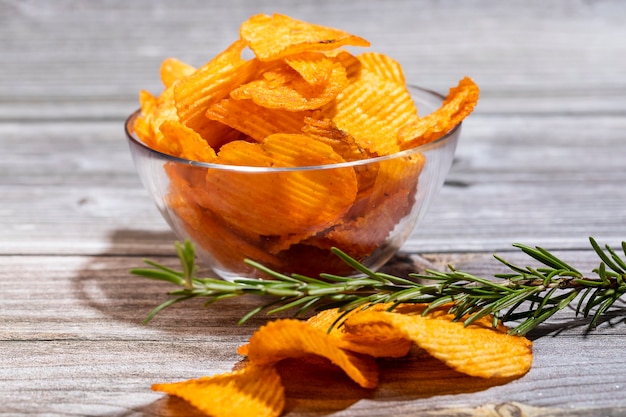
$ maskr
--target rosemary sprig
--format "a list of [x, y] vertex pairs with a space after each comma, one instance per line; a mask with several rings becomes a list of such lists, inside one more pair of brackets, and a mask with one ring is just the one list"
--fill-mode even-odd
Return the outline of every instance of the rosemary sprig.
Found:
[[171, 298], [154, 309], [144, 321], [149, 321], [162, 309], [179, 302], [193, 298], [207, 298], [206, 306], [223, 299], [247, 295], [267, 296], [268, 301], [251, 310], [238, 321], [242, 323], [258, 313], [274, 314], [295, 309], [294, 315], [298, 316], [307, 311], [337, 308], [347, 311], [380, 303], [391, 303], [391, 309], [402, 303], [429, 303], [427, 310], [449, 304], [451, 313], [468, 325], [482, 317], [493, 315], [494, 326], [499, 321], [516, 323], [509, 333], [524, 335], [576, 300], [575, 314], [592, 318], [588, 327], [594, 328], [603, 314], [626, 293], [626, 242], [622, 242], [623, 257], [607, 245], [603, 248], [591, 237], [591, 246], [600, 258], [600, 265], [592, 271], [597, 277], [586, 277], [576, 269], [543, 248], [516, 244], [512, 245], [541, 264], [540, 267], [520, 267], [494, 255], [497, 260], [510, 269], [509, 273], [497, 274], [490, 280], [451, 267], [445, 272], [429, 270], [422, 274], [410, 274], [408, 279], [373, 271], [338, 249], [333, 249], [334, 253], [363, 276], [351, 277], [322, 274], [317, 278], [297, 274], [284, 275], [253, 261], [245, 261], [258, 270], [267, 274], [268, 278], [240, 278], [230, 282], [219, 279], [198, 277], [193, 244], [187, 241], [183, 244], [176, 242], [176, 251], [181, 263], [182, 271], [177, 271], [149, 260], [144, 261], [150, 268], [132, 269], [131, 273], [149, 278], [170, 282], [180, 288], [170, 292]]

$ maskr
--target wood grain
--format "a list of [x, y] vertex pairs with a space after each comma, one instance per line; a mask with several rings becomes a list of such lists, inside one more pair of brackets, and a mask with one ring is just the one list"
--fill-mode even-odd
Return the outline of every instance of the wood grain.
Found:
[[[100, 2], [0, 0], [0, 416], [200, 416], [182, 401], [150, 391], [150, 384], [224, 372], [238, 366], [241, 359], [235, 351], [266, 318], [258, 317], [238, 327], [235, 320], [258, 303], [255, 299], [231, 299], [218, 308], [204, 309], [200, 301], [178, 305], [159, 314], [148, 326], [141, 323], [148, 311], [166, 298], [169, 286], [129, 275], [145, 255], [174, 266], [172, 244], [175, 238], [142, 187], [134, 169], [123, 134], [123, 121], [137, 106], [138, 90], [160, 91], [158, 71], [161, 60], [171, 55], [199, 66], [237, 37], [238, 24], [252, 14], [277, 12], [350, 31], [373, 41], [371, 49], [389, 54], [404, 66], [408, 81], [443, 93], [466, 74], [482, 86], [479, 107], [465, 124], [453, 167], [438, 198], [399, 254], [384, 268], [398, 274], [452, 265], [487, 277], [503, 270], [491, 255], [497, 253], [522, 264], [528, 261], [510, 246], [514, 242], [545, 246], [586, 272], [599, 264], [588, 244], [588, 235], [616, 247], [626, 238], [626, 163], [626, 57], [626, 4], [618, 1], [555, 0], [550, 2], [475, 0], [461, 2], [419, 0], [361, 1], [303, 0], [221, 1], [109, 0]], [[516, 380], [481, 380], [460, 375], [422, 355], [383, 364], [382, 386], [373, 392], [357, 388], [334, 368], [304, 369], [292, 363], [281, 364], [288, 391], [287, 416], [567, 416], [626, 415], [623, 304], [619, 304], [590, 334], [587, 319], [574, 317], [569, 308], [531, 334], [536, 358], [530, 373]]]

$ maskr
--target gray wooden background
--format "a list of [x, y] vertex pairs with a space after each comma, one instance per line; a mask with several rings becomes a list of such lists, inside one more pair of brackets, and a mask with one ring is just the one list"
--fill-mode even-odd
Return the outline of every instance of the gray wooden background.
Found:
[[[150, 309], [165, 298], [170, 287], [128, 275], [128, 268], [139, 266], [144, 255], [173, 265], [173, 237], [135, 175], [123, 133], [123, 121], [137, 106], [138, 90], [160, 91], [158, 69], [162, 59], [173, 56], [199, 66], [238, 37], [238, 25], [252, 14], [277, 12], [324, 25], [338, 27], [371, 40], [373, 49], [396, 58], [404, 67], [409, 82], [444, 93], [466, 74], [481, 86], [480, 106], [465, 124], [455, 161], [446, 184], [429, 213], [389, 268], [403, 272], [429, 266], [442, 268], [448, 263], [487, 276], [501, 269], [490, 257], [494, 252], [521, 263], [526, 260], [510, 248], [514, 242], [545, 246], [585, 271], [599, 263], [587, 244], [589, 235], [617, 248], [626, 235], [626, 3], [617, 0], [449, 1], [330, 1], [43, 1], [0, 0], [0, 416], [193, 416], [196, 412], [181, 402], [150, 391], [150, 384], [226, 372], [239, 361], [235, 351], [265, 319], [259, 318], [236, 328], [235, 319], [254, 305], [254, 300], [229, 300], [223, 307], [205, 310], [199, 302], [180, 305], [159, 315], [148, 327], [140, 323]], [[376, 392], [362, 392], [341, 379], [303, 389], [292, 383], [286, 416], [488, 415], [626, 415], [623, 305], [619, 305], [593, 334], [584, 333], [585, 320], [572, 320], [568, 310], [532, 335], [536, 360], [529, 374], [514, 381], [488, 381], [465, 378], [429, 361], [420, 368], [410, 362], [397, 364]]]

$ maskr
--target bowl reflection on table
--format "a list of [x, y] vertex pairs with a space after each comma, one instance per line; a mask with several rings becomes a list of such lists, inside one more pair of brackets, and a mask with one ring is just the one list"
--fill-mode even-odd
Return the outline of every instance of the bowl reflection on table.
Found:
[[[134, 121], [140, 112], [134, 112], [126, 122], [126, 131], [133, 160], [139, 176], [165, 219], [180, 239], [189, 239], [194, 243], [202, 264], [224, 279], [259, 276], [259, 272], [243, 261], [251, 259], [282, 273], [296, 273], [315, 276], [322, 272], [349, 276], [355, 272], [330, 251], [332, 247], [337, 247], [375, 271], [385, 264], [405, 242], [426, 212], [431, 201], [440, 189], [452, 163], [460, 131], [460, 125], [435, 142], [386, 156], [329, 165], [294, 167], [260, 167], [224, 165], [191, 161], [164, 154], [147, 147], [133, 132]], [[411, 86], [411, 93], [422, 116], [441, 106], [443, 96]]]

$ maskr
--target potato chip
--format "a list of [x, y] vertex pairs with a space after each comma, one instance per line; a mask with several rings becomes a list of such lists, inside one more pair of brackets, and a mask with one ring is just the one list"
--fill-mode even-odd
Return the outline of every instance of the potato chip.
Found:
[[[337, 309], [330, 309], [321, 311], [307, 320], [307, 324], [328, 332], [330, 336], [336, 338], [336, 345], [344, 349], [368, 355], [377, 358], [399, 358], [407, 355], [413, 343], [395, 328], [385, 323], [378, 323], [364, 324], [360, 326], [353, 326], [349, 329], [342, 325], [344, 321], [355, 315], [367, 310], [356, 309], [349, 312], [344, 312]], [[373, 311], [383, 311], [390, 306], [386, 304], [378, 304], [368, 307]]]
[[329, 250], [333, 247], [338, 247], [347, 252], [356, 259], [363, 260], [379, 247], [381, 242], [385, 241], [392, 231], [413, 208], [419, 174], [426, 162], [422, 154], [415, 154], [409, 156], [382, 161], [374, 167], [369, 167], [376, 171], [360, 173], [359, 180], [364, 176], [368, 187], [360, 190], [355, 203], [342, 221], [333, 227], [305, 241], [308, 244]]
[[213, 148], [195, 131], [189, 128], [178, 121], [168, 120], [161, 124], [159, 129], [163, 136], [165, 143], [168, 143], [169, 154], [191, 160], [206, 162], [211, 162], [215, 160], [217, 156]]
[[466, 117], [473, 111], [479, 97], [479, 88], [470, 78], [466, 77], [459, 82], [457, 87], [452, 87], [441, 108], [424, 117], [413, 116], [411, 120], [398, 131], [398, 139], [401, 149], [406, 149], [425, 144], [433, 141], [443, 136], [455, 127]]
[[162, 61], [160, 70], [160, 74], [161, 80], [163, 84], [166, 88], [171, 86], [175, 82], [180, 79], [184, 78], [190, 75], [197, 70], [196, 68], [175, 58], [168, 58]]
[[342, 64], [346, 69], [347, 76], [349, 80], [349, 82], [353, 82], [355, 78], [358, 78], [362, 67], [362, 64], [359, 59], [347, 51], [343, 50], [339, 50], [335, 56], [336, 60], [342, 63]]
[[[297, 235], [310, 236], [332, 225], [347, 212], [355, 198], [357, 185], [354, 170], [348, 167], [344, 169], [322, 170], [301, 170], [297, 172], [267, 172], [254, 174], [221, 170], [208, 170], [207, 181], [211, 187], [211, 192], [206, 194], [200, 203], [238, 229], [265, 236], [277, 235], [282, 236]], [[300, 134], [279, 134], [268, 136], [263, 143], [233, 142], [223, 146], [215, 162], [228, 165], [278, 167], [311, 166], [342, 162], [343, 160], [331, 147]], [[281, 204], [268, 204], [268, 201], [277, 201]], [[242, 211], [241, 206], [254, 209]]]
[[267, 136], [278, 133], [300, 133], [304, 124], [304, 119], [312, 114], [310, 111], [295, 112], [277, 109], [269, 109], [258, 105], [250, 100], [237, 100], [230, 98], [226, 98], [210, 106], [206, 113], [207, 118], [220, 122], [237, 130], [260, 142]]
[[422, 316], [426, 305], [402, 305], [392, 312], [381, 312], [373, 311], [353, 316], [345, 322], [345, 327], [380, 322], [391, 325], [431, 355], [457, 371], [472, 376], [487, 378], [498, 377], [502, 378], [520, 376], [524, 374], [530, 369], [532, 362], [532, 343], [527, 338], [507, 334], [507, 330], [503, 325], [493, 329], [489, 320], [485, 319], [465, 327], [462, 321], [454, 321], [454, 315], [447, 313], [448, 306], [440, 308]]
[[206, 170], [201, 167], [173, 163], [165, 164], [165, 170], [170, 180], [170, 189], [166, 200], [168, 208], [176, 214], [177, 220], [182, 222], [186, 232], [198, 245], [198, 251], [209, 251], [214, 260], [220, 264], [223, 268], [231, 271], [250, 274], [257, 271], [243, 263], [243, 259], [251, 259], [271, 267], [279, 264], [279, 260], [263, 249], [263, 238], [248, 231], [239, 230], [213, 213], [200, 206], [197, 202], [207, 193]]
[[285, 405], [285, 394], [279, 375], [273, 366], [264, 366], [252, 365], [239, 370], [223, 374], [179, 382], [154, 384], [151, 390], [164, 392], [182, 398], [203, 412], [214, 417], [248, 417], [252, 416], [267, 417], [277, 417], [281, 415]]
[[277, 14], [271, 15], [259, 14], [251, 17], [240, 26], [240, 38], [246, 41], [259, 60], [264, 61], [275, 60], [286, 56], [308, 51], [319, 51], [330, 50], [346, 45], [367, 47], [371, 44], [364, 39], [341, 30], [321, 26], [294, 19], [288, 16]]
[[241, 56], [241, 52], [246, 46], [245, 42], [237, 40], [224, 51], [190, 75], [174, 84], [174, 94], [173, 98], [180, 121], [192, 129], [201, 132], [207, 121], [205, 114], [210, 105], [226, 97], [234, 87], [250, 80], [257, 74], [258, 64], [256, 60], [245, 61]]
[[311, 52], [305, 52], [300, 54], [285, 57], [285, 62], [293, 69], [308, 83], [314, 85], [320, 85], [329, 82], [333, 69], [334, 60], [326, 55], [321, 53]]
[[331, 118], [340, 130], [345, 131], [354, 137], [358, 146], [376, 155], [387, 155], [398, 151], [399, 147], [397, 141], [398, 129], [410, 121], [417, 113], [414, 102], [406, 87], [382, 77], [372, 72], [362, 69], [358, 77], [341, 92], [335, 101], [323, 109], [324, 116]]
[[373, 52], [368, 52], [360, 54], [356, 57], [364, 69], [380, 76], [384, 78], [395, 82], [401, 85], [405, 85], [406, 82], [403, 70], [400, 64], [395, 60], [384, 54]]
[[357, 145], [353, 137], [346, 132], [339, 129], [331, 119], [318, 119], [314, 117], [305, 117], [301, 131], [307, 135], [332, 147], [341, 157], [347, 161], [352, 161], [359, 160], [369, 157], [368, 153]]
[[310, 355], [318, 355], [326, 358], [339, 367], [354, 381], [362, 387], [367, 388], [374, 388], [378, 382], [378, 369], [374, 360], [368, 356], [355, 354], [340, 348], [336, 345], [334, 339], [325, 332], [299, 320], [289, 319], [282, 319], [268, 323], [255, 332], [251, 338], [248, 347], [248, 358], [251, 364], [272, 364], [287, 358], [298, 358]]
[[142, 121], [140, 125], [145, 136], [142, 140], [145, 140], [147, 145], [156, 150], [164, 153], [176, 155], [180, 153], [179, 145], [175, 143], [169, 143], [164, 138], [160, 130], [160, 126], [166, 121], [178, 121], [178, 118], [173, 100], [173, 90], [171, 87], [166, 89], [157, 97], [155, 97], [147, 91], [140, 92], [140, 99], [142, 111]]
[[331, 73], [327, 81], [319, 84], [310, 84], [295, 70], [286, 65], [281, 66], [263, 74], [263, 78], [254, 80], [237, 88], [230, 93], [231, 97], [238, 100], [250, 99], [260, 106], [275, 109], [283, 109], [291, 111], [299, 111], [316, 109], [330, 102], [345, 88], [348, 83], [345, 67], [337, 62], [332, 65]]

